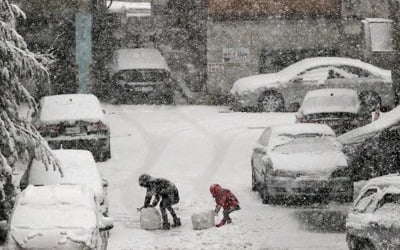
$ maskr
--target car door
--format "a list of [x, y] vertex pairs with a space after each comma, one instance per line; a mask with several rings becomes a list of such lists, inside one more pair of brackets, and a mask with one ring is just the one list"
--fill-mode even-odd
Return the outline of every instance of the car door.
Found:
[[267, 153], [267, 147], [269, 140], [271, 136], [271, 130], [272, 129], [268, 128], [263, 131], [263, 132], [258, 141], [257, 145], [253, 148], [252, 163], [254, 173], [256, 181], [262, 181], [263, 179], [263, 172], [265, 171], [265, 167], [263, 162], [263, 158]]
[[302, 103], [304, 97], [309, 90], [313, 90], [322, 88], [326, 87], [326, 83], [329, 76], [329, 74], [332, 70], [332, 66], [328, 65], [330, 66], [325, 66], [313, 67], [299, 73], [293, 78], [289, 82], [286, 86], [283, 91], [285, 96], [289, 96], [294, 99], [290, 102], [296, 102], [300, 104]]

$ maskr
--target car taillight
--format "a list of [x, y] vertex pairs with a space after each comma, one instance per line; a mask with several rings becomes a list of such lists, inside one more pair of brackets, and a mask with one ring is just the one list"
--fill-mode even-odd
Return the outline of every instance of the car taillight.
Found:
[[38, 128], [38, 132], [43, 136], [51, 135], [55, 135], [59, 133], [60, 129], [60, 126], [56, 125], [44, 125]]
[[90, 132], [104, 131], [108, 130], [108, 129], [107, 125], [101, 122], [97, 122], [99, 123], [95, 123], [87, 125], [87, 131]]

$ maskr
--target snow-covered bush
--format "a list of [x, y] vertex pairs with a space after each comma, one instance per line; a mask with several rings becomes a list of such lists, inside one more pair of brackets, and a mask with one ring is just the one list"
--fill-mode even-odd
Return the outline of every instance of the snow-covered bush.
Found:
[[[48, 73], [44, 65], [49, 65], [49, 59], [42, 55], [35, 54], [29, 51], [24, 40], [17, 32], [14, 28], [15, 19], [20, 16], [24, 17], [25, 15], [16, 5], [10, 4], [8, 0], [0, 0], [0, 220], [6, 220], [11, 209], [15, 192], [11, 179], [12, 167], [17, 160], [34, 157], [38, 159], [42, 159], [46, 167], [53, 167], [58, 168], [58, 164], [51, 154], [48, 147], [31, 123], [30, 118], [32, 113], [36, 111], [36, 103], [29, 93], [24, 87], [22, 83], [28, 81], [34, 84], [39, 84], [48, 81]], [[29, 107], [22, 112], [22, 106]]]
[[141, 209], [140, 218], [140, 225], [142, 229], [149, 230], [156, 230], [161, 228], [161, 217], [160, 212], [155, 208], [152, 207], [148, 208], [143, 208]]

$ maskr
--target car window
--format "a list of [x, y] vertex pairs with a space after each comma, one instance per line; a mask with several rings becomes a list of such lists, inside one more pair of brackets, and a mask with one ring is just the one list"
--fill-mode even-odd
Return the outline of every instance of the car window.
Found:
[[371, 210], [371, 206], [373, 205], [373, 201], [377, 194], [377, 188], [372, 188], [367, 190], [362, 194], [362, 195], [355, 206], [355, 209], [359, 212], [363, 213]]
[[271, 131], [270, 129], [266, 129], [262, 134], [259, 139], [259, 143], [264, 146], [267, 146], [269, 141], [269, 139], [271, 135]]
[[340, 69], [341, 75], [342, 73], [345, 78], [365, 78], [372, 77], [376, 78], [377, 76], [374, 75], [370, 72], [364, 69], [362, 69], [357, 67], [342, 65], [344, 66], [339, 66], [337, 67], [338, 72]]
[[389, 211], [387, 210], [396, 211], [400, 212], [400, 194], [386, 193], [384, 196], [379, 202], [377, 206], [377, 211], [383, 211], [381, 210]]
[[301, 73], [296, 77], [300, 78], [302, 81], [309, 82], [319, 82], [328, 79], [329, 73], [333, 68], [332, 66], [327, 66], [323, 67], [320, 67], [308, 69], [308, 70]]

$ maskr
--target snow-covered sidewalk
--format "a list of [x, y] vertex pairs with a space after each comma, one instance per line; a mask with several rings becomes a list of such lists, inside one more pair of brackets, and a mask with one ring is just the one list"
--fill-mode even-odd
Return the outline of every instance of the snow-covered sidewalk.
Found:
[[[252, 148], [264, 127], [273, 124], [293, 123], [295, 119], [292, 113], [236, 113], [228, 112], [226, 107], [192, 106], [120, 106], [104, 105], [111, 128], [112, 159], [98, 165], [109, 182], [110, 215], [115, 219], [115, 226], [111, 233], [108, 250], [141, 249], [336, 249], [347, 249], [343, 232], [330, 232], [328, 219], [334, 221], [343, 215], [343, 209], [339, 208], [328, 214], [312, 209], [289, 208], [262, 204], [257, 194], [251, 191], [251, 176], [250, 159]], [[140, 229], [139, 216], [136, 208], [143, 206], [145, 190], [139, 187], [137, 180], [141, 173], [168, 178], [175, 183], [180, 191], [181, 201], [176, 207], [178, 215], [182, 220], [182, 227], [168, 231], [146, 231]], [[199, 231], [193, 231], [190, 218], [193, 213], [215, 207], [209, 191], [209, 185], [217, 183], [232, 190], [238, 196], [242, 209], [232, 214], [234, 223], [223, 227]]]

